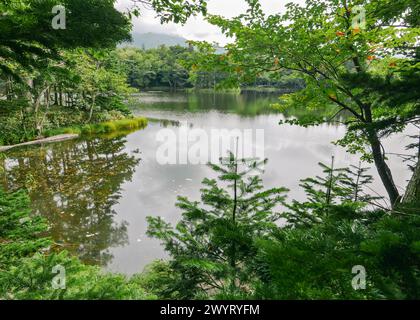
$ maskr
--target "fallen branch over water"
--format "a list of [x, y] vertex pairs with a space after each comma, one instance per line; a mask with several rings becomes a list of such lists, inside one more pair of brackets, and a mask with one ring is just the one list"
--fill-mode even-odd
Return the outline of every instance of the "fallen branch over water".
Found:
[[6, 151], [16, 147], [26, 146], [31, 145], [35, 145], [47, 143], [59, 142], [72, 139], [79, 137], [79, 135], [77, 134], [61, 134], [59, 135], [53, 136], [46, 138], [41, 139], [27, 142], [8, 146], [0, 146], [0, 152]]
[[81, 126], [59, 128], [44, 132], [47, 137], [45, 138], [19, 144], [7, 146], [0, 146], [0, 152], [2, 152], [17, 147], [47, 143], [58, 142], [76, 138], [81, 135], [104, 134], [109, 134], [115, 132], [133, 131], [134, 130], [146, 128], [148, 122], [146, 118], [142, 117], [138, 117], [136, 118], [128, 118], [117, 120], [93, 124], [88, 124]]

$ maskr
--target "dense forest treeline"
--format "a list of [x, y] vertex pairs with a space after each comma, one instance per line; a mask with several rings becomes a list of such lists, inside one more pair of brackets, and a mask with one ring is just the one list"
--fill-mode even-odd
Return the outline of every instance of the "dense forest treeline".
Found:
[[[115, 52], [116, 45], [131, 40], [131, 17], [137, 15], [145, 2], [134, 2], [129, 12], [121, 12], [115, 9], [115, 1], [90, 0], [86, 1], [70, 0], [64, 1], [33, 1], [25, 0], [13, 1], [1, 0], [0, 5], [0, 121], [2, 128], [0, 135], [0, 145], [7, 145], [43, 137], [46, 131], [57, 128], [118, 119], [129, 116], [130, 112], [124, 103], [134, 89], [130, 88], [125, 67]], [[185, 22], [190, 15], [205, 11], [205, 4], [200, 0], [187, 4], [180, 3], [176, 5], [162, 1], [151, 1], [150, 5], [155, 9], [163, 21]], [[61, 29], [54, 29], [52, 23], [54, 16], [51, 9], [57, 5], [65, 5], [67, 25]]]
[[[142, 89], [168, 89], [172, 90], [187, 89], [211, 89], [215, 90], [224, 88], [224, 83], [230, 78], [228, 73], [216, 69], [210, 70], [199, 66], [206, 64], [202, 60], [208, 58], [210, 52], [204, 52], [194, 46], [194, 42], [191, 42], [189, 48], [181, 46], [161, 46], [155, 49], [142, 49], [131, 47], [121, 48], [117, 50], [117, 54], [120, 60], [125, 66], [128, 77], [128, 81], [131, 87]], [[270, 77], [269, 74], [264, 75], [262, 74], [247, 82], [242, 81], [236, 87], [246, 89], [247, 87], [258, 88], [268, 88], [277, 89], [278, 92], [290, 92], [302, 89], [304, 85], [303, 80], [289, 75], [286, 73], [279, 77]], [[216, 53], [216, 48], [210, 48], [214, 55], [223, 57], [220, 53]]]
[[[235, 39], [221, 54], [209, 43], [191, 42], [191, 48], [170, 47], [148, 50], [115, 47], [130, 38], [131, 16], [139, 14], [139, 6], [126, 13], [117, 11], [112, 0], [64, 0], [69, 13], [67, 30], [53, 30], [51, 8], [60, 1], [0, 0], [0, 39], [0, 143], [10, 144], [44, 136], [46, 132], [60, 127], [94, 123], [127, 117], [131, 115], [124, 103], [134, 88], [145, 88], [163, 85], [173, 88], [236, 88], [246, 84], [290, 84], [298, 90], [282, 96], [277, 106], [281, 111], [296, 107], [326, 112], [324, 117], [287, 118], [286, 124], [307, 126], [316, 125], [345, 113], [346, 135], [336, 143], [375, 166], [381, 181], [387, 192], [386, 205], [380, 205], [368, 189], [372, 179], [362, 165], [350, 168], [335, 168], [334, 163], [322, 166], [324, 175], [300, 181], [307, 196], [305, 201], [287, 200], [287, 189], [281, 187], [265, 190], [258, 170], [263, 163], [238, 158], [235, 154], [210, 167], [218, 174], [218, 179], [204, 179], [200, 202], [181, 197], [176, 204], [184, 213], [175, 227], [157, 217], [148, 217], [148, 235], [161, 240], [170, 258], [166, 261], [156, 261], [143, 273], [130, 278], [119, 275], [102, 273], [99, 268], [83, 264], [48, 237], [48, 221], [30, 212], [27, 189], [0, 191], [0, 299], [196, 299], [209, 298], [232, 299], [418, 299], [420, 295], [420, 171], [418, 135], [413, 136], [407, 148], [416, 150], [401, 160], [401, 165], [410, 164], [413, 175], [405, 191], [396, 186], [383, 143], [385, 138], [420, 126], [419, 85], [420, 81], [419, 6], [416, 0], [307, 0], [305, 6], [289, 4], [285, 12], [266, 16], [258, 0], [247, 0], [248, 10], [243, 15], [229, 19], [207, 13], [205, 0], [147, 1], [156, 11], [162, 22], [171, 21], [182, 23], [196, 13], [207, 14], [205, 19]], [[113, 177], [115, 190], [130, 177], [136, 159], [117, 152], [125, 142], [115, 139], [112, 157], [122, 157], [126, 165]], [[67, 283], [65, 288], [53, 288], [51, 271], [57, 264], [66, 267]], [[110, 228], [110, 206], [119, 199], [110, 199], [105, 205], [94, 210], [106, 212], [103, 228]], [[95, 176], [103, 159], [91, 153], [89, 171]], [[367, 11], [362, 25], [353, 19], [359, 4]], [[86, 191], [87, 197], [107, 196], [99, 184], [95, 189]], [[80, 193], [67, 195], [74, 206], [90, 206], [78, 202]], [[367, 272], [364, 282], [352, 272], [355, 268]], [[4, 173], [6, 155], [0, 152], [0, 174]], [[58, 171], [61, 164], [53, 155], [51, 167]], [[86, 148], [107, 142], [90, 141]], [[21, 163], [38, 169], [41, 163]], [[123, 235], [113, 240], [124, 242]]]
[[130, 39], [130, 22], [127, 16], [115, 10], [112, 1], [105, 2], [94, 0], [84, 2], [76, 1], [65, 1], [67, 20], [73, 21], [63, 29], [55, 30], [52, 26], [52, 7], [63, 3], [56, 1], [0, 1], [0, 11], [5, 13], [0, 21], [1, 38], [0, 45], [0, 119], [2, 126], [0, 140], [1, 144], [11, 144], [42, 137], [46, 129], [73, 124], [83, 124], [100, 118], [99, 114], [109, 118], [114, 115], [103, 114], [115, 110], [126, 112], [120, 103], [122, 96], [128, 89], [124, 77], [106, 51], [117, 43]]

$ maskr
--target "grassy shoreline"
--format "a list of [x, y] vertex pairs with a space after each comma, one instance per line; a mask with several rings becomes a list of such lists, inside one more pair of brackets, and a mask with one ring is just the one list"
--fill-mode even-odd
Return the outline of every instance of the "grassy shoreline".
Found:
[[87, 124], [80, 126], [76, 126], [66, 127], [49, 130], [45, 131], [45, 136], [49, 137], [62, 134], [73, 134], [84, 135], [103, 134], [107, 134], [122, 131], [127, 132], [139, 129], [143, 129], [147, 126], [148, 122], [147, 118], [141, 117], [137, 117], [133, 118], [128, 118], [92, 124]]
[[148, 119], [144, 117], [135, 117], [109, 121], [98, 123], [81, 125], [77, 126], [65, 127], [47, 130], [44, 133], [42, 137], [40, 137], [19, 143], [6, 145], [0, 145], [0, 153], [16, 147], [41, 143], [56, 142], [61, 140], [48, 139], [56, 137], [60, 139], [60, 136], [70, 136], [75, 135], [75, 136], [103, 134], [124, 133], [129, 133], [133, 131], [145, 128], [148, 124]]

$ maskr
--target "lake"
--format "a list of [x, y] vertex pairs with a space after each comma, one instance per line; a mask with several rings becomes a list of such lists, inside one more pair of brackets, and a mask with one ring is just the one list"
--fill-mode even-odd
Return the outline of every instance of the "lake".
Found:
[[[204, 164], [178, 164], [162, 165], [157, 160], [156, 155], [162, 143], [156, 139], [163, 130], [171, 130], [177, 137], [183, 127], [186, 131], [199, 129], [210, 134], [215, 129], [264, 130], [263, 145], [256, 145], [269, 160], [262, 177], [266, 187], [283, 186], [289, 189], [289, 199], [304, 200], [304, 194], [299, 185], [299, 180], [321, 174], [319, 162], [329, 163], [334, 154], [336, 166], [358, 165], [359, 158], [330, 143], [344, 136], [345, 129], [342, 125], [330, 124], [307, 128], [278, 124], [285, 117], [269, 106], [279, 100], [276, 95], [251, 93], [239, 95], [219, 93], [215, 94], [161, 93], [140, 93], [133, 105], [133, 113], [153, 119], [145, 129], [121, 136], [91, 137], [34, 147], [25, 147], [7, 152], [4, 161], [5, 172], [1, 177], [1, 183], [7, 189], [28, 188], [32, 202], [33, 213], [46, 217], [51, 225], [50, 234], [56, 241], [88, 263], [101, 265], [104, 269], [129, 274], [138, 272], [155, 259], [166, 258], [165, 254], [158, 241], [148, 238], [146, 234], [146, 216], [163, 216], [166, 221], [174, 223], [179, 219], [180, 212], [174, 205], [179, 194], [199, 201], [201, 181], [206, 177], [214, 177], [213, 172]], [[404, 190], [411, 173], [398, 157], [390, 156], [389, 163], [398, 187]], [[383, 144], [388, 152], [401, 153], [410, 141], [405, 133], [386, 139]], [[385, 193], [375, 170], [371, 169], [375, 179], [372, 189], [380, 195]], [[188, 151], [179, 148], [179, 156]]]

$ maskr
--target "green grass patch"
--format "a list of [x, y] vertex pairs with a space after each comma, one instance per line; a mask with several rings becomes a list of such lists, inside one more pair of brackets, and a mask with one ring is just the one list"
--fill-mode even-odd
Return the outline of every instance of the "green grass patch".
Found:
[[142, 129], [146, 127], [148, 123], [147, 119], [142, 117], [136, 118], [130, 118], [94, 124], [88, 124], [81, 126], [68, 127], [49, 130], [45, 132], [45, 136], [48, 137], [63, 134], [95, 135], [96, 134], [107, 134], [119, 132], [131, 132], [137, 130]]

